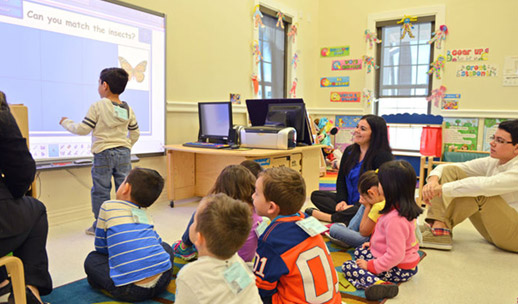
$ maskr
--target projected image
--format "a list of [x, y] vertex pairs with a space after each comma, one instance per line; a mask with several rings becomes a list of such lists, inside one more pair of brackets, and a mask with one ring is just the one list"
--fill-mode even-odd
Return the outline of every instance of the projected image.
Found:
[[[163, 16], [150, 16], [143, 12], [127, 13], [128, 8], [97, 0], [91, 0], [91, 9], [81, 5], [74, 9], [70, 1], [62, 1], [66, 7], [60, 7], [60, 1], [9, 1], [0, 3], [0, 40], [8, 43], [0, 49], [0, 90], [5, 92], [10, 103], [23, 104], [28, 107], [31, 151], [36, 159], [90, 156], [90, 136], [78, 136], [70, 134], [59, 125], [60, 117], [68, 117], [76, 122], [82, 121], [91, 104], [99, 100], [98, 83], [101, 70], [108, 67], [121, 67], [129, 73], [130, 79], [120, 99], [127, 102], [136, 114], [142, 137], [133, 148], [132, 153], [163, 152], [165, 128], [164, 112], [165, 104], [165, 32]], [[119, 23], [124, 19], [128, 23]]]

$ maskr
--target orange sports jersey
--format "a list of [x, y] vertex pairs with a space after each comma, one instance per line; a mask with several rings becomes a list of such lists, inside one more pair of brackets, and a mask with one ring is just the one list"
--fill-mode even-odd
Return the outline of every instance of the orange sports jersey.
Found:
[[261, 297], [272, 297], [272, 303], [341, 303], [341, 298], [338, 288], [338, 278], [331, 257], [323, 239], [320, 235], [310, 236], [295, 223], [305, 218], [304, 212], [293, 215], [276, 217], [260, 237], [254, 263], [254, 272], [256, 276], [256, 282]]

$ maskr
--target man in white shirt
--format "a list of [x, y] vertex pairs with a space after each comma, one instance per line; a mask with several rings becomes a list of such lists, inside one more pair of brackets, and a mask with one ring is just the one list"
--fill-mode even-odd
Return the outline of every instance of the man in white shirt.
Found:
[[423, 242], [420, 247], [450, 250], [452, 245], [451, 229], [468, 218], [483, 237], [498, 248], [518, 253], [518, 120], [501, 122], [490, 143], [490, 157], [476, 159], [462, 163], [440, 165], [431, 172], [423, 189], [423, 198], [430, 206], [426, 220], [430, 224], [423, 233]]

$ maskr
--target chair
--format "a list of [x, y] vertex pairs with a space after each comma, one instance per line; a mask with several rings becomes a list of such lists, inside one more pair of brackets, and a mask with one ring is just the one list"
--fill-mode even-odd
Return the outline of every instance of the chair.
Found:
[[8, 274], [10, 274], [15, 303], [18, 304], [26, 304], [26, 290], [24, 276], [24, 269], [22, 261], [18, 257], [10, 256], [5, 256], [0, 259], [0, 266], [6, 266]]
[[459, 162], [463, 162], [478, 158], [487, 157], [491, 153], [487, 151], [463, 150], [457, 150], [452, 151], [445, 151], [442, 156], [439, 160], [434, 160], [434, 156], [421, 156], [420, 161], [420, 177], [424, 177], [419, 179], [419, 196], [417, 200], [417, 204], [421, 204], [422, 200], [422, 190], [424, 183], [426, 179], [430, 173], [437, 165], [444, 164]]

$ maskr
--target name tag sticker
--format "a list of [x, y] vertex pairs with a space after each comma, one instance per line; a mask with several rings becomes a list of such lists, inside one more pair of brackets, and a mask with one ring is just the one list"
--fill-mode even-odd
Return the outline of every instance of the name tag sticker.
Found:
[[150, 224], [151, 224], [151, 220], [150, 219], [147, 215], [146, 211], [143, 209], [134, 208], [131, 210], [133, 218], [135, 222], [135, 223]]
[[234, 294], [238, 294], [242, 291], [249, 285], [253, 282], [248, 273], [245, 269], [239, 262], [234, 263], [224, 271], [224, 278], [230, 288]]
[[265, 218], [263, 218], [263, 221], [257, 226], [255, 231], [257, 236], [260, 237], [264, 232], [266, 230], [270, 223], [270, 220], [265, 220]]
[[114, 111], [116, 116], [123, 119], [128, 119], [128, 111], [124, 108], [119, 107], [114, 105]]
[[313, 236], [320, 234], [328, 230], [328, 228], [315, 218], [311, 216], [308, 217], [302, 220], [296, 222], [296, 224], [304, 230], [308, 235]]

